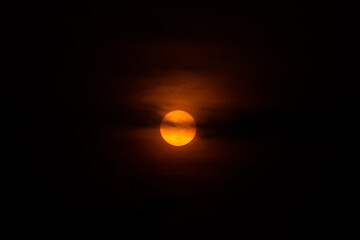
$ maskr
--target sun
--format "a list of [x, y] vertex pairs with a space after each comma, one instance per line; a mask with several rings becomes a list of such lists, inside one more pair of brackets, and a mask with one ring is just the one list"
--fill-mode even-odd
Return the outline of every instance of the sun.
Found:
[[196, 132], [196, 124], [194, 119], [189, 113], [180, 110], [176, 110], [171, 112], [167, 113], [161, 122], [160, 127], [160, 132], [165, 141], [170, 144], [174, 146], [182, 146], [187, 144], [192, 141], [195, 136]]

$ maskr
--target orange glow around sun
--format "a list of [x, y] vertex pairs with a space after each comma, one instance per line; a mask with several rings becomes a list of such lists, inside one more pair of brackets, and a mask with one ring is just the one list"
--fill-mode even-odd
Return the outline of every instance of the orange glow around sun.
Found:
[[196, 124], [194, 119], [189, 113], [179, 110], [178, 110], [167, 113], [160, 124], [160, 132], [165, 141], [170, 144], [176, 146], [182, 146], [187, 144], [192, 141], [195, 136], [196, 132]]

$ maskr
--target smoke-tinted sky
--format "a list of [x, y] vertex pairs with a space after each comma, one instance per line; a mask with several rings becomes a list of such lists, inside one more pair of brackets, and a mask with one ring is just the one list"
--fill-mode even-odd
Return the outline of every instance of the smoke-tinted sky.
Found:
[[[353, 98], [354, 90], [337, 79], [333, 58], [336, 47], [333, 40], [333, 27], [336, 19], [323, 7], [293, 3], [279, 4], [187, 4], [176, 1], [172, 3], [123, 4], [87, 3], [75, 5], [30, 5], [18, 9], [18, 17], [9, 26], [10, 32], [19, 32], [13, 38], [10, 51], [21, 53], [24, 66], [21, 73], [13, 72], [10, 87], [17, 90], [17, 95], [7, 96], [10, 112], [17, 117], [13, 122], [17, 156], [28, 161], [28, 182], [19, 184], [25, 189], [22, 197], [28, 199], [20, 208], [25, 228], [35, 235], [68, 235], [74, 231], [81, 235], [107, 237], [175, 239], [305, 239], [340, 234], [343, 228], [336, 218], [341, 218], [337, 195], [345, 194], [344, 185], [342, 160], [349, 156], [348, 127], [341, 128], [350, 118], [346, 101]], [[170, 146], [160, 136], [159, 128], [162, 117], [171, 110], [185, 110], [196, 119], [197, 135], [191, 143], [183, 147]], [[13, 53], [9, 59], [20, 60]], [[334, 214], [327, 213], [331, 206]]]

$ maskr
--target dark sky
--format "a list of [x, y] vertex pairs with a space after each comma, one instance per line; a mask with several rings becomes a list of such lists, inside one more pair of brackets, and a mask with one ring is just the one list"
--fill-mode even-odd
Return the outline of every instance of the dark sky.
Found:
[[[45, 5], [29, 3], [23, 6], [11, 6], [5, 23], [9, 80], [4, 84], [11, 90], [4, 94], [6, 115], [11, 116], [7, 129], [10, 133], [9, 159], [19, 165], [18, 176], [10, 181], [16, 189], [13, 226], [30, 236], [47, 239], [72, 236], [101, 239], [324, 239], [334, 235], [342, 239], [348, 227], [351, 176], [346, 173], [346, 160], [352, 159], [356, 144], [351, 139], [352, 126], [356, 123], [354, 98], [356, 91], [337, 69], [336, 14], [325, 6], [293, 3], [242, 4], [236, 5], [204, 3], [192, 4], [176, 1], [169, 3], [126, 3], [49, 4]], [[167, 112], [180, 109], [189, 112], [195, 119], [198, 127], [195, 139], [184, 147], [171, 147], [161, 138], [159, 130], [160, 121]]]

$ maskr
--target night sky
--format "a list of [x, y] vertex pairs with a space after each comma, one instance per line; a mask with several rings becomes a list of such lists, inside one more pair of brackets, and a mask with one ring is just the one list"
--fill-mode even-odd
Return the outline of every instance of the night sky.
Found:
[[[8, 220], [14, 228], [13, 233], [43, 239], [71, 238], [118, 239], [313, 239], [344, 238], [350, 228], [352, 177], [347, 171], [347, 160], [352, 160], [357, 144], [352, 138], [355, 123], [355, 95], [358, 90], [338, 70], [335, 55], [338, 51], [335, 30], [338, 26], [336, 11], [325, 7], [299, 3], [265, 4], [185, 3], [180, 1], [137, 3], [127, 4], [119, 1], [114, 3], [43, 4], [12, 5], [6, 17], [6, 70], [9, 74], [4, 86], [12, 91], [4, 92], [5, 114], [11, 117], [5, 128], [9, 133], [6, 162], [16, 163], [15, 174], [6, 181], [12, 192], [12, 204], [6, 207], [13, 213]], [[162, 118], [171, 110], [185, 110], [193, 116], [197, 125], [197, 134], [192, 142], [182, 147], [171, 146], [162, 139], [159, 129]]]

